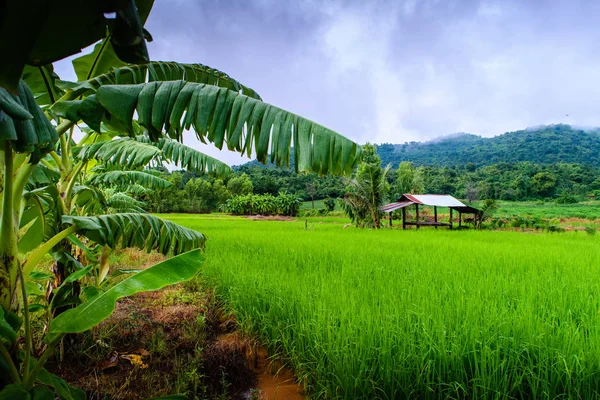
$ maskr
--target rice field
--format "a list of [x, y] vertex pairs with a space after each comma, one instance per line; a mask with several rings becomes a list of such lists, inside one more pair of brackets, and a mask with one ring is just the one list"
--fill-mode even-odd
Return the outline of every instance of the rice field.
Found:
[[214, 215], [164, 215], [169, 219], [206, 233], [209, 238], [204, 276], [216, 285], [219, 294], [230, 304], [241, 324], [260, 336], [275, 351], [287, 358], [312, 398], [372, 399], [425, 398], [597, 398], [600, 394], [600, 237], [578, 232], [557, 234], [479, 231], [456, 231], [425, 229], [411, 231], [343, 229], [341, 223], [304, 221], [261, 221]]

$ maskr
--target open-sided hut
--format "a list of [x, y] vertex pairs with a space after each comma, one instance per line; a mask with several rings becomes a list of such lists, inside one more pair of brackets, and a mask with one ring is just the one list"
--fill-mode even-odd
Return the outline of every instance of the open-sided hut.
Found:
[[[380, 210], [389, 214], [389, 222], [392, 227], [392, 212], [402, 208], [402, 226], [405, 230], [407, 225], [413, 225], [418, 228], [421, 226], [448, 226], [451, 230], [452, 228], [453, 210], [459, 213], [459, 227], [462, 226], [462, 214], [472, 214], [475, 227], [478, 220], [481, 216], [480, 210], [464, 204], [455, 198], [449, 195], [415, 194], [404, 194], [395, 202], [382, 206]], [[432, 206], [434, 209], [434, 221], [427, 221], [419, 220], [419, 206]], [[442, 222], [438, 221], [437, 207], [447, 207], [450, 211], [449, 222]], [[415, 205], [415, 221], [406, 221], [406, 207]]]

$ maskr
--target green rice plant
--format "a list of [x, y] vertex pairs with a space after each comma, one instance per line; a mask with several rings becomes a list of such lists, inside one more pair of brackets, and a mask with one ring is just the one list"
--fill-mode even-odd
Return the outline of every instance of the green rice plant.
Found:
[[191, 228], [200, 228], [211, 237], [203, 275], [232, 307], [240, 323], [260, 335], [274, 353], [283, 355], [313, 398], [371, 399], [420, 398], [430, 399], [461, 398], [598, 398], [600, 393], [600, 243], [592, 236], [568, 232], [560, 235], [539, 232], [535, 234], [507, 231], [381, 230], [342, 229], [342, 223], [310, 223], [307, 230], [304, 222], [254, 221], [231, 217], [168, 215], [169, 219]]

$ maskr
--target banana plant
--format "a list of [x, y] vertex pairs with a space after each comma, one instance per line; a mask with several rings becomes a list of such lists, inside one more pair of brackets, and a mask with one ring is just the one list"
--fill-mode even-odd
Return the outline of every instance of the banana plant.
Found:
[[[82, 398], [82, 393], [46, 371], [44, 365], [64, 335], [88, 330], [109, 316], [119, 298], [141, 291], [153, 290], [192, 278], [202, 266], [205, 237], [200, 233], [143, 213], [93, 214], [83, 206], [86, 196], [93, 199], [95, 186], [121, 186], [141, 182], [157, 182], [142, 166], [168, 159], [184, 167], [218, 172], [226, 169], [222, 164], [181, 145], [183, 130], [193, 129], [200, 141], [248, 155], [255, 154], [260, 161], [270, 160], [278, 165], [288, 165], [292, 156], [297, 170], [325, 173], [349, 173], [360, 158], [360, 148], [353, 142], [318, 124], [263, 102], [258, 94], [221, 72], [200, 64], [179, 64], [171, 62], [148, 62], [144, 38], [151, 39], [142, 26], [153, 1], [127, 0], [116, 2], [82, 2], [71, 0], [60, 2], [23, 0], [9, 3], [0, 19], [0, 51], [7, 56], [0, 67], [0, 166], [2, 173], [0, 236], [0, 398], [53, 398], [51, 386], [61, 399]], [[85, 249], [82, 239], [107, 248], [136, 247], [175, 256], [102, 291], [86, 293], [83, 300], [73, 296], [65, 304], [76, 305], [55, 316], [49, 313], [49, 329], [45, 337], [46, 346], [36, 359], [33, 350], [28, 284], [37, 277], [35, 267], [44, 256], [57, 249], [67, 258], [71, 253], [60, 246], [71, 243]], [[91, 53], [74, 61], [80, 83], [61, 82], [53, 71], [52, 62], [75, 52], [101, 38], [108, 32]], [[64, 274], [54, 294], [72, 293], [76, 282], [89, 272], [86, 267]], [[66, 32], [54, 20], [65, 15], [77, 22]], [[114, 20], [104, 18], [106, 12], [116, 12]], [[75, 142], [77, 130], [83, 131], [83, 138]], [[129, 172], [119, 171], [115, 165], [128, 168]], [[139, 66], [125, 63], [146, 63]]]

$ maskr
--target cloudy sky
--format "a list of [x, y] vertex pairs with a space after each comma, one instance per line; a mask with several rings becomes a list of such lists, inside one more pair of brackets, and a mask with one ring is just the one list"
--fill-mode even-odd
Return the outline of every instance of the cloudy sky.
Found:
[[[258, 91], [265, 101], [307, 117], [359, 142], [392, 143], [427, 140], [456, 132], [467, 132], [490, 136], [539, 124], [566, 123], [582, 126], [600, 126], [600, 30], [597, 19], [600, 14], [600, 2], [593, 0], [480, 0], [331, 1], [323, 0], [157, 0], [146, 27], [156, 39], [148, 45], [151, 59], [202, 63], [221, 70]], [[237, 156], [208, 151], [218, 158], [231, 163], [240, 163]], [[63, 64], [58, 70], [62, 77], [69, 77]]]

